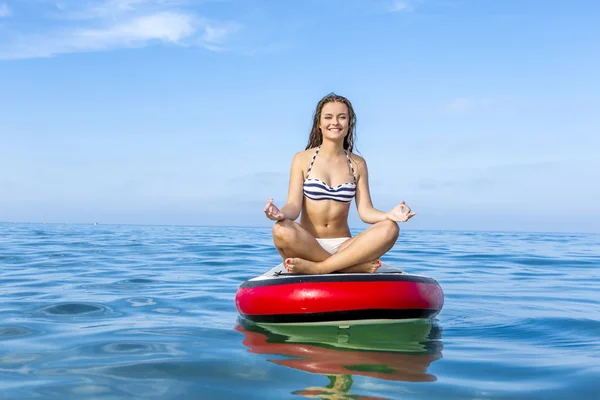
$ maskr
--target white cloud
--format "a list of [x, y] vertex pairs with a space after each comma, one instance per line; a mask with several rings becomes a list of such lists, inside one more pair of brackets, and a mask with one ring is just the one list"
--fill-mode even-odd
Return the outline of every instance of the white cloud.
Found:
[[0, 4], [0, 18], [7, 17], [11, 15], [12, 14], [11, 10], [8, 6], [7, 4]]
[[186, 1], [152, 0], [81, 0], [76, 2], [63, 0], [57, 1], [54, 5], [60, 12], [60, 17], [66, 19], [81, 20], [103, 18], [117, 18], [123, 15], [139, 12], [148, 12], [164, 10], [176, 10], [178, 5], [184, 5]]
[[193, 17], [187, 14], [165, 12], [152, 15], [134, 18], [123, 23], [117, 24], [101, 29], [91, 29], [74, 31], [71, 37], [74, 43], [80, 43], [89, 48], [103, 48], [115, 46], [126, 46], [129, 44], [134, 45], [139, 42], [143, 42], [155, 39], [163, 41], [176, 43], [193, 34], [196, 29]]
[[236, 31], [240, 27], [235, 24], [231, 24], [228, 26], [218, 26], [220, 27], [205, 26], [204, 31], [202, 38], [205, 42], [210, 43], [218, 43], [224, 41], [232, 33]]
[[412, 5], [406, 0], [393, 0], [389, 8], [390, 12], [408, 12], [413, 10]]
[[202, 29], [202, 33], [199, 35], [198, 44], [207, 49], [213, 51], [222, 51], [226, 49], [222, 44], [228, 41], [229, 38], [241, 29], [241, 25], [234, 23], [225, 23], [217, 25], [214, 25], [209, 22], [204, 22]]
[[[59, 11], [46, 24], [42, 23], [38, 28], [39, 32], [31, 33], [27, 32], [14, 35], [6, 40], [0, 40], [0, 59], [11, 59], [48, 57], [60, 54], [90, 51], [101, 51], [118, 48], [142, 47], [156, 42], [173, 45], [198, 45], [210, 50], [221, 51], [225, 49], [226, 41], [242, 27], [232, 22], [223, 23], [209, 20], [177, 6], [184, 4], [181, 0], [105, 0], [98, 5], [97, 1], [82, 0], [78, 3], [71, 2], [55, 3], [55, 10]], [[60, 24], [56, 24], [55, 18], [60, 18]]]

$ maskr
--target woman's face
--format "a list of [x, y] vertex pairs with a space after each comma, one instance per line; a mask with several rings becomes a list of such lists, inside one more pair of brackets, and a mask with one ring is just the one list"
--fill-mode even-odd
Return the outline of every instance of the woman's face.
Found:
[[324, 105], [321, 112], [320, 127], [323, 137], [332, 140], [342, 140], [347, 135], [348, 131], [349, 120], [348, 109], [346, 105], [340, 102], [329, 102]]

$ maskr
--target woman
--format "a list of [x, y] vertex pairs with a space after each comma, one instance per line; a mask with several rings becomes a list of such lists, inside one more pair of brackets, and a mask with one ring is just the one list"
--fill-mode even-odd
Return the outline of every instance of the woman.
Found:
[[[268, 200], [264, 210], [266, 217], [276, 222], [273, 228], [274, 243], [283, 260], [287, 271], [291, 273], [314, 274], [337, 272], [375, 272], [381, 264], [379, 258], [394, 246], [399, 234], [398, 222], [406, 222], [416, 214], [403, 202], [386, 213], [373, 208], [369, 190], [367, 165], [364, 159], [352, 153], [354, 143], [356, 119], [351, 103], [344, 97], [331, 94], [323, 98], [317, 105], [312, 128], [306, 150], [295, 154], [291, 168], [287, 203], [280, 209], [274, 205], [272, 199]], [[351, 199], [355, 198], [358, 214], [362, 221], [372, 225], [355, 237], [351, 237], [348, 218]], [[301, 213], [300, 223], [294, 222]]]

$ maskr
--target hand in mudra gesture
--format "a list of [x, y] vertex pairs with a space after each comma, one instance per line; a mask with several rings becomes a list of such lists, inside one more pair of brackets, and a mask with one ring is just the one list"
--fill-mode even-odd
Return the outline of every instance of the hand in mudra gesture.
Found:
[[412, 218], [417, 213], [412, 213], [410, 207], [407, 206], [403, 200], [399, 205], [395, 206], [392, 210], [387, 213], [387, 218], [393, 221], [398, 222], [405, 222]]
[[266, 217], [270, 219], [275, 221], [282, 220], [285, 218], [284, 214], [279, 209], [279, 208], [274, 205], [272, 199], [269, 199], [264, 209], [264, 210]]

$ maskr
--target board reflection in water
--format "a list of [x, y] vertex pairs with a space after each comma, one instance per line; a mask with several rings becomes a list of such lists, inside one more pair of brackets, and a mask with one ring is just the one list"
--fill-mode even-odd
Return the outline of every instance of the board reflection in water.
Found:
[[309, 387], [294, 392], [294, 394], [318, 398], [373, 398], [356, 396], [350, 393], [354, 376], [361, 376], [390, 381], [419, 382], [433, 382], [437, 378], [427, 371], [431, 364], [442, 357], [441, 327], [433, 320], [417, 320], [409, 322], [351, 325], [349, 327], [269, 324], [256, 324], [240, 318], [236, 330], [244, 334], [243, 343], [251, 353], [282, 356], [280, 359], [270, 358], [269, 362], [306, 372], [323, 375], [329, 378], [330, 384], [323, 387]]

